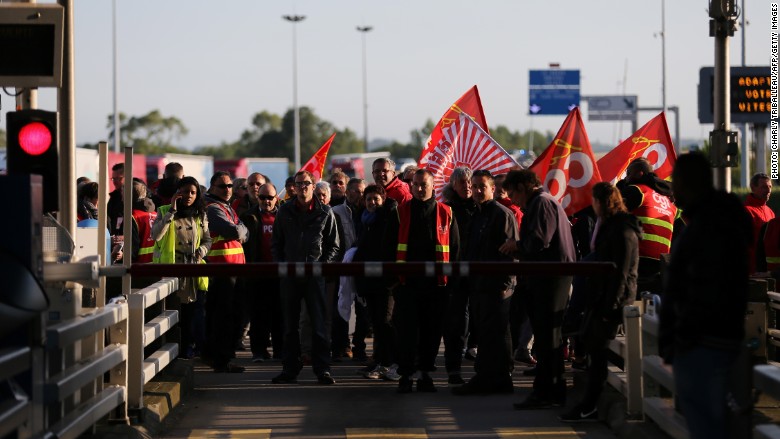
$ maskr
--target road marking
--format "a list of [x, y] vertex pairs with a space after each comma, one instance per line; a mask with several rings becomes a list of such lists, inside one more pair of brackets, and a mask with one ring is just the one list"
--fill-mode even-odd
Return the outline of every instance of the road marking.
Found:
[[421, 428], [346, 428], [346, 439], [393, 439], [397, 438], [404, 439], [427, 439], [428, 437], [425, 429]]
[[234, 430], [196, 429], [191, 431], [190, 435], [188, 437], [191, 439], [270, 439], [272, 430], [270, 429], [250, 429]]
[[572, 439], [581, 437], [570, 427], [562, 427], [544, 427], [522, 428], [516, 428], [496, 429], [495, 431], [501, 439], [519, 438], [528, 439]]

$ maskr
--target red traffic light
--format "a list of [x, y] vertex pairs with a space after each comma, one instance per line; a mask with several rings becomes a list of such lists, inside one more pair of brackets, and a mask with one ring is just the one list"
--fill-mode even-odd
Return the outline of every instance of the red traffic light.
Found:
[[19, 145], [23, 151], [30, 155], [37, 156], [46, 152], [52, 145], [52, 134], [49, 128], [44, 124], [40, 122], [30, 122], [20, 129], [18, 136]]

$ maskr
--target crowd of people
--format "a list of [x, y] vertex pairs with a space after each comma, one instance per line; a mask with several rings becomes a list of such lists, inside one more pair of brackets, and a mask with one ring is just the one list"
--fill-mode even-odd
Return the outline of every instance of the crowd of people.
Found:
[[[607, 346], [622, 324], [622, 309], [648, 291], [662, 295], [660, 349], [664, 360], [673, 365], [680, 402], [693, 437], [724, 437], [728, 378], [742, 339], [748, 276], [752, 273], [780, 271], [780, 221], [767, 206], [772, 184], [767, 174], [755, 174], [746, 203], [713, 187], [710, 163], [698, 153], [678, 157], [671, 182], [657, 178], [646, 158], [633, 159], [618, 184], [598, 183], [592, 188], [592, 206], [570, 217], [531, 170], [513, 170], [503, 176], [462, 166], [454, 169], [439, 201], [434, 195], [434, 176], [429, 170], [412, 167], [399, 176], [391, 159], [379, 158], [372, 165], [373, 184], [335, 170], [325, 182], [302, 170], [284, 182], [284, 197], [267, 177], [257, 172], [240, 179], [218, 170], [205, 188], [176, 163], [169, 164], [162, 179], [150, 190], [142, 181], [133, 181], [132, 260], [139, 263], [195, 263], [386, 261], [519, 261], [574, 262], [580, 260], [612, 262], [616, 268], [607, 275], [578, 278], [567, 275], [436, 277], [328, 278], [319, 276], [277, 279], [221, 277], [183, 279], [180, 292], [183, 356], [207, 358], [215, 372], [241, 373], [245, 368], [232, 361], [248, 329], [253, 362], [281, 359], [281, 371], [272, 381], [278, 384], [295, 383], [304, 366], [310, 364], [319, 384], [334, 385], [330, 364], [351, 358], [366, 363], [361, 372], [366, 378], [396, 381], [398, 393], [438, 391], [431, 377], [442, 342], [448, 383], [456, 395], [512, 393], [515, 364], [528, 366], [523, 373], [534, 376], [532, 392], [513, 406], [520, 411], [566, 406], [565, 361], [587, 371], [588, 383], [584, 398], [559, 417], [566, 422], [598, 420], [598, 401], [607, 376]], [[122, 230], [124, 170], [121, 164], [112, 167], [112, 185], [107, 211], [114, 261], [122, 259]], [[78, 188], [79, 220], [97, 218], [98, 184], [84, 180]], [[355, 329], [351, 339], [343, 307], [355, 309]], [[463, 376], [464, 359], [473, 360], [474, 373], [467, 382]], [[373, 351], [366, 351], [367, 337], [373, 336]]]

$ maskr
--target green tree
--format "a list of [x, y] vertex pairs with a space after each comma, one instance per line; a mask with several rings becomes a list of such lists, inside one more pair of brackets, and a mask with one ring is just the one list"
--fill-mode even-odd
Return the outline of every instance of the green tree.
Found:
[[[157, 154], [169, 152], [187, 153], [185, 149], [176, 146], [172, 143], [189, 133], [186, 127], [176, 116], [165, 117], [157, 110], [153, 110], [146, 115], [129, 117], [123, 113], [119, 113], [120, 135], [120, 145], [131, 145], [136, 153], [143, 154]], [[109, 139], [113, 144], [114, 128], [113, 116], [109, 116], [107, 126], [109, 133]]]
[[0, 130], [0, 148], [6, 148], [7, 146], [7, 134], [5, 130], [1, 129]]

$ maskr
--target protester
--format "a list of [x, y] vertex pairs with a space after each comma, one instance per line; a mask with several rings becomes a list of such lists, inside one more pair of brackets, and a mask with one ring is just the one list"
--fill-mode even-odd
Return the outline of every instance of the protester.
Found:
[[[397, 329], [399, 345], [399, 366], [398, 371], [401, 376], [397, 391], [401, 393], [412, 393], [412, 377], [418, 370], [422, 373], [417, 382], [417, 392], [436, 392], [430, 373], [436, 370], [435, 363], [442, 335], [442, 319], [447, 299], [446, 276], [437, 277], [411, 277], [402, 279], [401, 285], [395, 295], [394, 321]], [[411, 201], [399, 205], [399, 225], [397, 255], [397, 262], [426, 261], [447, 262], [458, 257], [459, 239], [458, 226], [450, 207], [436, 201], [433, 195], [434, 186], [432, 173], [425, 168], [416, 172], [413, 178], [412, 190], [414, 197]], [[387, 168], [374, 168], [382, 171], [380, 175], [387, 175]]]
[[775, 214], [767, 204], [771, 195], [772, 181], [770, 177], [764, 173], [758, 173], [753, 175], [750, 181], [750, 191], [745, 201], [745, 208], [750, 215], [752, 222], [753, 232], [753, 236], [756, 241], [752, 243], [750, 251], [749, 268], [751, 274], [756, 271], [756, 248], [760, 243], [756, 239], [761, 236], [760, 232], [762, 228], [766, 223], [775, 218]]
[[[392, 318], [394, 307], [393, 288], [395, 283], [394, 279], [386, 277], [376, 278], [356, 277], [355, 281], [358, 295], [365, 299], [374, 331], [373, 350], [374, 363], [365, 373], [366, 378], [399, 381], [397, 358], [397, 334]], [[365, 208], [360, 219], [363, 231], [357, 243], [357, 247], [353, 260], [355, 262], [372, 261], [394, 261], [398, 232], [398, 220], [397, 203], [391, 199], [386, 199], [386, 193], [381, 185], [371, 184], [365, 188], [364, 195]]]
[[[169, 264], [174, 263], [192, 264], [203, 263], [212, 245], [205, 205], [201, 196], [199, 183], [192, 176], [179, 180], [177, 192], [172, 199], [172, 203], [159, 207], [150, 233], [154, 241], [153, 262]], [[205, 309], [206, 292], [209, 286], [207, 277], [181, 278], [177, 296], [181, 303], [180, 325], [182, 329], [182, 344], [185, 348], [184, 357], [189, 358], [202, 354], [206, 348]]]
[[[236, 365], [230, 362], [235, 352], [236, 341], [241, 337], [241, 315], [242, 305], [239, 301], [239, 292], [236, 287], [236, 277], [217, 276], [210, 278], [210, 294], [206, 303], [208, 334], [210, 338], [209, 354], [213, 356], [213, 367], [215, 372], [241, 373], [246, 369], [242, 366]], [[233, 185], [229, 173], [218, 170], [210, 180], [210, 187], [205, 197], [210, 231], [213, 242], [207, 257], [209, 263], [220, 263], [241, 264], [245, 263], [242, 243], [247, 240], [247, 229], [228, 202], [231, 196]]]
[[400, 205], [412, 199], [412, 195], [409, 186], [396, 176], [395, 167], [395, 162], [388, 158], [377, 158], [372, 165], [372, 176], [375, 182], [382, 185], [387, 194], [387, 198], [393, 199]]
[[[296, 197], [280, 207], [274, 223], [272, 249], [275, 262], [329, 262], [334, 260], [339, 249], [339, 242], [335, 216], [330, 207], [321, 203], [313, 193], [314, 177], [307, 171], [300, 171], [295, 175]], [[283, 278], [281, 282], [281, 294], [285, 325], [283, 371], [271, 381], [277, 384], [295, 383], [301, 370], [299, 322], [301, 311], [301, 300], [305, 301], [312, 326], [312, 367], [319, 383], [327, 385], [336, 383], [330, 373], [329, 344], [325, 326], [326, 300], [325, 281], [321, 275], [303, 278]]]
[[[500, 393], [513, 393], [512, 375], [513, 365], [511, 335], [509, 328], [510, 299], [515, 287], [515, 276], [507, 275], [499, 276], [477, 276], [466, 279], [464, 283], [469, 286], [471, 309], [470, 319], [475, 323], [479, 349], [476, 356], [474, 367], [476, 374], [465, 385], [451, 389], [454, 394], [461, 395]], [[514, 213], [493, 199], [495, 187], [493, 177], [489, 171], [477, 170], [472, 174], [470, 186], [476, 210], [470, 221], [470, 228], [465, 241], [462, 241], [464, 256], [461, 260], [487, 262], [511, 262], [516, 260], [511, 256], [500, 253], [499, 248], [508, 240], [517, 242], [519, 235]]]
[[[253, 362], [262, 362], [271, 358], [281, 358], [283, 350], [283, 326], [282, 311], [279, 293], [279, 280], [275, 278], [247, 278], [246, 283], [246, 301], [250, 322], [249, 336]], [[247, 262], [273, 262], [271, 247], [274, 221], [278, 211], [277, 206], [278, 199], [275, 186], [269, 182], [259, 187], [257, 191], [258, 204], [249, 208], [240, 218], [247, 228], [249, 237], [244, 246], [244, 251]], [[273, 350], [273, 356], [267, 351], [269, 336], [272, 342]], [[250, 182], [254, 180], [251, 174], [249, 178]], [[252, 187], [250, 183], [250, 193]]]
[[701, 153], [690, 153], [678, 157], [672, 176], [672, 185], [676, 202], [684, 211], [688, 220], [686, 228], [675, 243], [666, 275], [660, 315], [659, 340], [659, 352], [665, 362], [673, 367], [676, 397], [686, 421], [691, 438], [716, 439], [730, 437], [728, 423], [730, 410], [727, 405], [728, 385], [743, 340], [748, 286], [748, 254], [752, 236], [751, 219], [736, 196], [714, 189], [712, 171], [709, 161]]
[[[522, 402], [513, 405], [517, 410], [549, 408], [565, 404], [566, 383], [563, 377], [564, 367], [561, 326], [572, 282], [572, 276], [527, 276], [522, 279], [522, 291], [535, 339], [534, 346], [537, 357], [536, 374], [531, 394]], [[509, 171], [504, 182], [504, 188], [513, 203], [524, 209], [519, 241], [508, 240], [499, 250], [506, 254], [518, 254], [520, 261], [572, 262], [576, 259], [570, 224], [562, 207], [551, 195], [544, 190], [538, 176], [531, 170]]]
[[585, 394], [581, 402], [559, 418], [565, 422], [578, 422], [598, 419], [597, 403], [607, 378], [607, 361], [609, 340], [614, 339], [622, 319], [623, 306], [632, 302], [636, 294], [636, 283], [638, 275], [639, 253], [639, 242], [641, 234], [641, 226], [636, 217], [628, 213], [618, 189], [607, 182], [600, 182], [593, 186], [593, 195], [592, 206], [599, 219], [600, 225], [595, 240], [595, 248], [592, 260], [599, 262], [612, 262], [617, 267], [604, 277], [593, 277], [589, 278], [584, 317], [580, 339], [584, 345], [584, 351], [589, 354], [588, 380]]
[[[448, 281], [448, 304], [445, 312], [443, 336], [445, 350], [444, 355], [449, 384], [465, 384], [461, 374], [462, 362], [465, 354], [468, 359], [472, 360], [476, 359], [476, 350], [473, 346], [466, 351], [467, 339], [473, 344], [476, 339], [476, 334], [469, 335], [469, 283], [467, 279], [455, 278]], [[465, 245], [467, 241], [472, 217], [478, 209], [472, 197], [471, 181], [472, 177], [472, 170], [465, 166], [454, 168], [447, 184], [442, 192], [446, 204], [451, 207], [453, 215], [458, 225], [459, 234], [459, 241]], [[466, 254], [462, 251], [461, 256]]]

